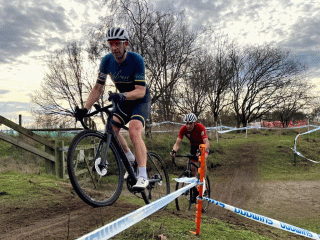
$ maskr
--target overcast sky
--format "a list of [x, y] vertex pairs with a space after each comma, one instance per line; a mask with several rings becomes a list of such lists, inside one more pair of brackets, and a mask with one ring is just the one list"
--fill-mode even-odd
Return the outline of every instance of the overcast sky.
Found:
[[[99, 15], [105, 14], [105, 10], [101, 10], [100, 4], [102, 0], [9, 0], [0, 0], [0, 115], [16, 121], [18, 120], [18, 114], [22, 114], [26, 123], [33, 121], [29, 112], [30, 100], [28, 94], [39, 88], [43, 75], [44, 58], [55, 49], [62, 48], [67, 42], [84, 38], [88, 29], [99, 21]], [[184, 10], [191, 26], [196, 27], [205, 24], [211, 24], [216, 32], [220, 32], [238, 40], [239, 43], [261, 44], [269, 43], [289, 50], [309, 66], [311, 75], [315, 83], [320, 83], [317, 77], [320, 71], [320, 1], [286, 0], [275, 0], [271, 1], [265, 0], [180, 0], [152, 0], [158, 10]]]

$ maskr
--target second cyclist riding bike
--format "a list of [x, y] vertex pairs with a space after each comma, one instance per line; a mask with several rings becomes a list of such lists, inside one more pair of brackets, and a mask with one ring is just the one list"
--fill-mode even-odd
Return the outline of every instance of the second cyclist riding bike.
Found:
[[[175, 199], [176, 207], [178, 211], [189, 211], [191, 208], [192, 204], [196, 204], [197, 202], [197, 197], [199, 194], [196, 186], [185, 192], [177, 198]], [[186, 158], [188, 159], [187, 166], [186, 170], [180, 173], [179, 178], [181, 178], [185, 177], [189, 178], [193, 176], [192, 171], [193, 167], [197, 173], [200, 167], [200, 163], [194, 161], [193, 159], [197, 159], [198, 157], [194, 155], [188, 154], [185, 155], [176, 155], [172, 159], [175, 165], [175, 158]], [[210, 198], [210, 183], [209, 178], [207, 175], [203, 180], [204, 187], [203, 188], [203, 196], [209, 198]], [[188, 184], [181, 182], [177, 182], [176, 185], [176, 190], [178, 190], [182, 188]], [[210, 202], [204, 201], [202, 206], [202, 210], [203, 212], [207, 211], [209, 203]]]

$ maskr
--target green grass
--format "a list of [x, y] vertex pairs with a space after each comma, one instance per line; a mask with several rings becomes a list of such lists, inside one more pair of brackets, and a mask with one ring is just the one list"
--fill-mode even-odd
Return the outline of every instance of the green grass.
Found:
[[1, 154], [0, 156], [3, 157], [11, 156], [13, 155], [15, 150], [17, 149], [9, 143], [5, 142], [0, 140], [0, 154]]
[[195, 239], [225, 240], [234, 239], [252, 240], [261, 239], [272, 239], [265, 236], [262, 236], [258, 234], [244, 229], [243, 227], [225, 223], [216, 219], [210, 218], [203, 215], [199, 237], [190, 232], [196, 230], [196, 226], [193, 219], [180, 218], [175, 216], [165, 217], [159, 216], [155, 213], [154, 215], [142, 221], [123, 232], [115, 236], [113, 239], [129, 240], [133, 239], [160, 239], [159, 236], [162, 235], [167, 237], [167, 239], [183, 240], [188, 239], [192, 240]]
[[13, 203], [20, 202], [23, 198], [23, 201], [27, 201], [31, 199], [37, 199], [42, 197], [42, 191], [48, 189], [57, 189], [57, 181], [55, 177], [46, 175], [27, 174], [23, 174], [16, 172], [6, 172], [0, 174], [0, 188], [3, 196], [0, 198], [3, 202], [7, 200]]

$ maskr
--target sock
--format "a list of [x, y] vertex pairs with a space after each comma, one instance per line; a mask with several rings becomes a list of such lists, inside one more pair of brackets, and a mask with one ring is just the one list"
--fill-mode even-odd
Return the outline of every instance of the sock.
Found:
[[131, 165], [132, 166], [135, 161], [135, 157], [131, 151], [130, 149], [126, 154], [125, 152], [125, 154]]
[[139, 173], [138, 178], [141, 177], [145, 179], [148, 179], [146, 169], [146, 167], [139, 167]]

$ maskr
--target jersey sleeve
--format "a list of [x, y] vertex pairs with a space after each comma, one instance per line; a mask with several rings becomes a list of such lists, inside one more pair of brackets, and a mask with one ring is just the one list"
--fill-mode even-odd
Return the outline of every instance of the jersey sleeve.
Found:
[[100, 64], [98, 77], [97, 79], [97, 83], [102, 84], [100, 85], [105, 85], [106, 80], [108, 72], [107, 68], [109, 59], [109, 56], [108, 55], [103, 58], [102, 59]]
[[200, 129], [201, 139], [203, 139], [208, 138], [205, 127], [203, 127], [205, 126], [201, 124], [199, 125]]
[[178, 138], [183, 139], [183, 138], [186, 133], [186, 127], [184, 126], [182, 127], [181, 127], [179, 131]]
[[143, 58], [139, 55], [138, 55], [136, 63], [136, 66], [134, 78], [134, 84], [137, 85], [146, 86], [145, 75], [145, 66]]

